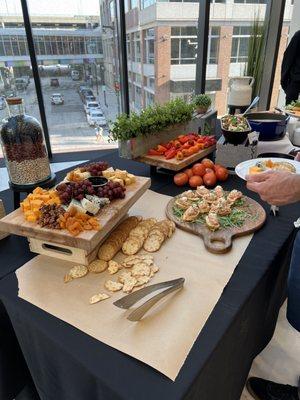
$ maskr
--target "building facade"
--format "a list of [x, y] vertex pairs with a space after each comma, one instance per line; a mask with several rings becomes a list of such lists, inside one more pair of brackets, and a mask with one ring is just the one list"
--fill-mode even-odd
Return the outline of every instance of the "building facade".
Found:
[[[31, 21], [35, 47], [38, 63], [42, 71], [44, 66], [58, 65], [73, 68], [81, 69], [83, 73], [91, 70], [93, 65], [101, 66], [103, 57], [101, 34], [99, 23], [99, 16], [32, 16]], [[3, 82], [8, 75], [16, 78], [25, 75], [31, 75], [30, 59], [23, 20], [22, 16], [14, 16], [6, 15], [0, 17], [0, 78]]]
[[[199, 3], [195, 1], [177, 0], [125, 0], [126, 12], [127, 46], [129, 81], [129, 89], [131, 109], [137, 111], [154, 102], [161, 103], [178, 96], [188, 99], [193, 93], [195, 85], [197, 42], [197, 29], [199, 10]], [[251, 27], [255, 18], [264, 20], [267, 0], [211, 0], [211, 5], [206, 84], [206, 92], [212, 97], [214, 104], [221, 115], [227, 111], [226, 101], [229, 81], [230, 77], [244, 75], [247, 58]], [[103, 29], [103, 48], [105, 72], [105, 79], [108, 85], [112, 85], [117, 79], [117, 72], [114, 68], [115, 62], [116, 49], [114, 1], [110, 0], [100, 0], [101, 25], [111, 28]], [[272, 99], [272, 105], [277, 104], [280, 87], [280, 67], [283, 54], [287, 44], [289, 25], [293, 9], [293, 0], [287, 0]]]

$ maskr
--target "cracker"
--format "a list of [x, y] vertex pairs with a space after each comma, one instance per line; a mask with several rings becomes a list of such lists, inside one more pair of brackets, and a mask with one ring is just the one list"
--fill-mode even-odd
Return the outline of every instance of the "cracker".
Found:
[[104, 243], [99, 249], [98, 254], [98, 258], [105, 261], [110, 261], [115, 255], [118, 251], [119, 249], [114, 245], [110, 243]]
[[107, 261], [97, 259], [97, 260], [92, 261], [88, 266], [88, 270], [91, 272], [96, 273], [100, 273], [106, 270], [108, 266], [108, 265]]
[[159, 250], [162, 244], [161, 238], [155, 235], [150, 235], [146, 240], [144, 244], [144, 249], [149, 252], [155, 252]]
[[145, 239], [147, 238], [149, 230], [146, 227], [138, 225], [137, 227], [131, 230], [129, 235], [130, 237], [134, 236], [143, 237]]
[[112, 292], [115, 292], [121, 290], [123, 288], [123, 284], [122, 283], [110, 280], [107, 280], [104, 285], [106, 289]]
[[135, 286], [139, 286], [144, 285], [145, 287], [145, 284], [149, 282], [150, 278], [150, 276], [141, 276], [137, 277]]
[[122, 248], [123, 253], [127, 255], [133, 255], [135, 254], [141, 249], [142, 245], [142, 244], [138, 239], [134, 238], [130, 238], [126, 240], [123, 245]]
[[152, 265], [150, 268], [152, 272], [157, 273], [159, 271], [159, 267], [156, 265]]
[[134, 265], [131, 271], [132, 275], [136, 277], [143, 276], [149, 276], [151, 271], [149, 266], [146, 264], [142, 262], [139, 263]]
[[126, 271], [122, 272], [118, 277], [118, 280], [119, 282], [124, 284], [126, 280], [127, 280], [132, 276], [130, 271]]
[[108, 270], [109, 274], [113, 274], [117, 273], [121, 266], [116, 261], [112, 260], [111, 259], [108, 263]]
[[88, 273], [88, 268], [86, 266], [82, 265], [77, 265], [73, 267], [72, 267], [69, 272], [69, 276], [74, 279], [80, 278], [84, 276]]
[[149, 232], [149, 236], [148, 237], [155, 235], [161, 238], [162, 242], [167, 238], [167, 236], [161, 229], [157, 228], [154, 229]]
[[137, 283], [137, 279], [134, 277], [129, 277], [124, 281], [123, 292], [128, 293], [130, 293], [136, 284]]
[[73, 280], [73, 278], [68, 274], [67, 273], [64, 277], [64, 283], [67, 283]]
[[140, 286], [136, 286], [132, 289], [132, 293], [144, 288], [145, 286], [146, 285], [142, 285]]
[[93, 296], [89, 299], [89, 303], [92, 304], [94, 304], [100, 301], [102, 301], [109, 298], [110, 296], [108, 294], [104, 293], [100, 293], [98, 294], [97, 294]]

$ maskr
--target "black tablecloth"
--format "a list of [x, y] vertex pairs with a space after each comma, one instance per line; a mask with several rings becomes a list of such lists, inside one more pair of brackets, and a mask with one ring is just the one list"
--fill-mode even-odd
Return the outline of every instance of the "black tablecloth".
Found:
[[[128, 400], [167, 399], [238, 400], [253, 359], [266, 345], [273, 334], [279, 309], [285, 296], [286, 280], [288, 270], [290, 251], [295, 232], [293, 222], [298, 216], [298, 205], [292, 205], [287, 207], [282, 207], [277, 218], [269, 216], [264, 227], [255, 234], [211, 315], [197, 339], [186, 361], [175, 382], [173, 382], [148, 366], [96, 340], [25, 301], [17, 297], [17, 280], [14, 273], [10, 273], [0, 281], [0, 298], [9, 316], [32, 377], [42, 400], [124, 399]], [[0, 243], [1, 256], [5, 271], [13, 270], [26, 262], [32, 255], [28, 253], [26, 239], [11, 237], [7, 240]], [[161, 174], [152, 177], [152, 189], [162, 194], [175, 195], [183, 190], [173, 185], [171, 176]], [[116, 152], [105, 157], [113, 166], [126, 169], [140, 175], [149, 176], [149, 170], [147, 166], [118, 158]], [[235, 177], [231, 177], [224, 187], [241, 189], [248, 195], [244, 182]], [[14, 352], [15, 340], [6, 337], [5, 347]], [[198, 301], [206, 301], [202, 298]]]

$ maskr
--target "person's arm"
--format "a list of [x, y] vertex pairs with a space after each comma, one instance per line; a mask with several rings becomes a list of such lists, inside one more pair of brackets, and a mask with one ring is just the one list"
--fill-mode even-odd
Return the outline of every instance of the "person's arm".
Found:
[[272, 171], [262, 173], [253, 175], [251, 175], [246, 177], [247, 183], [247, 188], [259, 194], [262, 200], [265, 201], [271, 205], [281, 206], [293, 203], [300, 201], [300, 175], [294, 174], [288, 172]]
[[300, 45], [300, 31], [297, 31], [291, 40], [288, 46], [285, 51], [283, 58], [281, 72], [281, 85], [284, 90], [286, 90], [290, 77], [290, 70], [292, 66], [300, 48], [299, 43]]

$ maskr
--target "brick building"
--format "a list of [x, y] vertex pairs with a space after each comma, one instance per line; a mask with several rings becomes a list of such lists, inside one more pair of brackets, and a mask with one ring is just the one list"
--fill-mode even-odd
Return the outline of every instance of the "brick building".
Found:
[[[161, 103], [178, 96], [188, 99], [193, 92], [195, 84], [197, 41], [197, 28], [199, 9], [199, 3], [194, 1], [178, 0], [169, 1], [141, 0], [125, 0], [126, 12], [127, 44], [130, 103], [132, 109], [138, 111], [144, 107], [155, 102]], [[211, 5], [206, 84], [206, 91], [212, 98], [220, 114], [226, 113], [228, 82], [230, 77], [244, 75], [251, 25], [257, 15], [263, 21], [265, 17], [267, 0], [212, 0]], [[101, 25], [107, 27], [103, 32], [103, 49], [106, 84], [112, 86], [114, 81], [118, 81], [116, 63], [116, 40], [114, 20], [115, 16], [114, 3], [110, 0], [100, 0]], [[272, 105], [277, 104], [280, 87], [280, 69], [282, 57], [287, 44], [289, 25], [293, 9], [293, 0], [287, 0], [272, 99]]]

